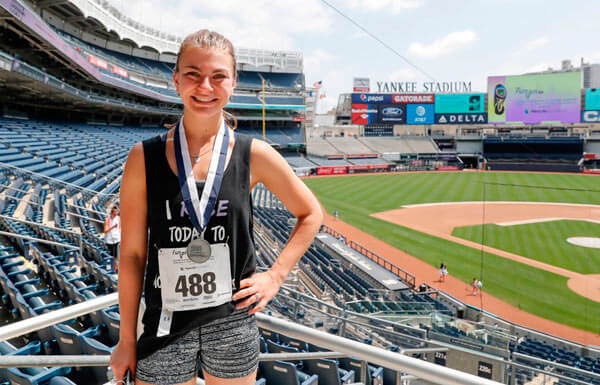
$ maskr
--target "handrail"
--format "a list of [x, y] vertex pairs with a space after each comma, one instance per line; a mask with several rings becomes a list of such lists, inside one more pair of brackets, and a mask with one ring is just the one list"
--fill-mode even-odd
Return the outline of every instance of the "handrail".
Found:
[[[36, 355], [19, 355], [15, 356], [5, 355], [0, 355], [0, 368], [23, 367], [52, 367], [57, 366], [80, 367], [101, 367], [109, 365], [110, 355], [44, 355], [40, 356]], [[258, 359], [260, 361], [293, 360], [304, 360], [347, 357], [347, 354], [336, 352], [308, 352], [306, 353], [260, 353]]]
[[291, 337], [300, 339], [326, 348], [353, 356], [357, 356], [366, 361], [398, 371], [412, 374], [419, 378], [438, 384], [451, 385], [497, 385], [501, 383], [486, 379], [411, 357], [389, 351], [376, 347], [330, 334], [301, 325], [265, 315], [257, 312], [256, 317], [259, 326]]
[[[411, 374], [424, 379], [438, 384], [451, 385], [500, 385], [500, 383], [407, 356], [382, 349], [320, 331], [298, 324], [258, 313], [256, 317], [259, 326], [277, 332], [285, 334], [293, 338], [298, 338], [349, 356], [358, 356], [363, 360], [387, 367], [391, 369]], [[0, 342], [13, 338], [71, 319], [117, 304], [118, 300], [118, 292], [91, 299], [87, 301], [14, 323], [0, 328]], [[20, 366], [20, 362], [11, 362], [15, 366]], [[95, 362], [91, 358], [89, 362]]]
[[2, 215], [0, 215], [0, 219], [8, 219], [14, 221], [20, 222], [31, 226], [35, 226], [42, 227], [44, 228], [62, 232], [69, 234], [71, 234], [79, 237], [81, 234], [73, 231], [60, 228], [56, 227], [49, 226], [38, 223], [25, 220], [19, 219], [13, 217]]
[[[344, 243], [384, 268], [395, 275], [402, 277], [405, 282], [413, 289], [416, 287], [416, 280], [415, 276], [368, 249], [356, 242], [348, 239], [344, 236]], [[342, 234], [338, 232], [334, 229], [326, 225], [322, 225], [321, 230], [337, 238], [339, 238]]]
[[0, 231], [0, 235], [3, 235], [9, 237], [19, 238], [23, 239], [40, 243], [52, 245], [62, 247], [75, 249], [80, 250], [80, 247], [53, 241], [49, 241], [44, 239], [25, 236], [16, 233], [10, 232]]
[[33, 175], [37, 177], [47, 179], [55, 183], [65, 185], [71, 188], [87, 191], [97, 195], [102, 195], [115, 196], [118, 194], [108, 194], [100, 192], [76, 185], [51, 177], [35, 172], [8, 164], [9, 163], [0, 162], [0, 166], [3, 167], [14, 169], [22, 173], [25, 173]]
[[84, 302], [46, 313], [1, 327], [0, 328], [0, 342], [21, 336], [47, 327], [68, 320], [118, 304], [118, 292], [106, 295], [90, 299]]
[[106, 216], [107, 214], [108, 213], [98, 211], [82, 206], [70, 203], [67, 202], [66, 205], [69, 206], [83, 209], [93, 213]]
[[104, 224], [104, 221], [97, 220], [97, 219], [86, 216], [81, 215], [77, 213], [75, 213], [71, 211], [66, 211], [66, 214], [85, 219], [95, 222], [99, 223]]

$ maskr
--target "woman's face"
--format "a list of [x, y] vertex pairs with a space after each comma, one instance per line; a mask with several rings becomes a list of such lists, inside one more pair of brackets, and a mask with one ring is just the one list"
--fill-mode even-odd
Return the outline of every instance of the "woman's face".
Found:
[[220, 115], [232, 94], [236, 83], [233, 68], [233, 61], [231, 57], [226, 51], [218, 49], [189, 46], [182, 53], [179, 60], [179, 70], [174, 73], [173, 77], [176, 88], [184, 104], [186, 113], [191, 113], [200, 117], [208, 118]]
[[111, 216], [114, 216], [118, 214], [118, 209], [114, 208], [111, 210]]

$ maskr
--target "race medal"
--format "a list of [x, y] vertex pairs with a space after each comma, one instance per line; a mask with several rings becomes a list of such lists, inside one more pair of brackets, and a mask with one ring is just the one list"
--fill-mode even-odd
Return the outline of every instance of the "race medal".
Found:
[[190, 242], [186, 250], [188, 258], [192, 261], [201, 264], [206, 262], [211, 256], [211, 246], [209, 242], [201, 238], [197, 238]]

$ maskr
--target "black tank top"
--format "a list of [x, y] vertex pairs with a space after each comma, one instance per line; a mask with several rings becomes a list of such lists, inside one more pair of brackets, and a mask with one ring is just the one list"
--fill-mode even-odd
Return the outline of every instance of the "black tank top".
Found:
[[[234, 309], [234, 303], [230, 302], [212, 308], [174, 312], [169, 336], [156, 337], [162, 306], [158, 260], [158, 250], [162, 248], [175, 248], [187, 246], [196, 232], [183, 203], [178, 179], [169, 166], [165, 153], [165, 135], [152, 138], [143, 142], [145, 162], [147, 193], [147, 215], [149, 235], [144, 290], [146, 308], [142, 320], [145, 329], [138, 342], [138, 359], [142, 359], [171, 342], [176, 337], [213, 320], [224, 317], [232, 313]], [[226, 168], [213, 213], [204, 232], [204, 238], [210, 243], [227, 243], [230, 251], [231, 276], [235, 281], [234, 293], [238, 289], [240, 280], [250, 276], [255, 272], [256, 263], [254, 250], [252, 202], [250, 192], [250, 150], [252, 138], [242, 134], [235, 134], [235, 142], [229, 162]], [[199, 197], [202, 193], [203, 183], [197, 182]]]

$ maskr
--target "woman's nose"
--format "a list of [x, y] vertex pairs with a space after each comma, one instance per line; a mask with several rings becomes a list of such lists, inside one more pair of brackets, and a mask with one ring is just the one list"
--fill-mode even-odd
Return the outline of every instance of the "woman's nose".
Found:
[[210, 77], [209, 76], [206, 76], [202, 77], [198, 86], [201, 88], [207, 88], [212, 90], [212, 86], [210, 81]]

